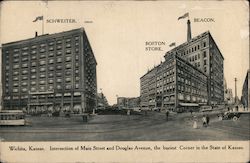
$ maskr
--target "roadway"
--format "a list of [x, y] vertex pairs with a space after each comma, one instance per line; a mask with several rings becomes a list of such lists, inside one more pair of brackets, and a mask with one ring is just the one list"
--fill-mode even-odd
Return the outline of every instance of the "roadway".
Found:
[[27, 117], [27, 120], [32, 124], [28, 126], [8, 127], [4, 126], [0, 127], [0, 139], [8, 141], [184, 141], [209, 140], [213, 141], [240, 140], [250, 140], [250, 119], [249, 114], [242, 115], [237, 121], [227, 120], [220, 121], [217, 116], [217, 112], [206, 113], [210, 116], [211, 122], [208, 127], [202, 127], [201, 116], [202, 118], [202, 113], [193, 113], [198, 119], [198, 128], [196, 129], [192, 128], [193, 119], [190, 113], [175, 114], [171, 113], [167, 122], [164, 113], [150, 111], [147, 115], [141, 114], [143, 115], [93, 115], [90, 117], [88, 122], [83, 122], [81, 117], [74, 116], [70, 118], [62, 117]]

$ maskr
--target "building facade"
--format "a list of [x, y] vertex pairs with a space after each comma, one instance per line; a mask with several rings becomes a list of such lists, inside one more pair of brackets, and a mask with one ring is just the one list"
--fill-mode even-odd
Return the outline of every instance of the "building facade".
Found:
[[224, 58], [221, 53], [212, 36], [209, 31], [207, 31], [191, 39], [191, 40], [180, 45], [168, 52], [167, 52], [165, 56], [172, 53], [182, 58], [190, 63], [198, 69], [205, 73], [208, 77], [208, 104], [211, 105], [216, 104], [220, 104], [224, 102]]
[[65, 110], [76, 110], [79, 112], [91, 112], [96, 106], [97, 85], [96, 78], [96, 67], [97, 63], [86, 34], [83, 28], [77, 29], [54, 34], [47, 34], [24, 40], [3, 44], [2, 51], [2, 77], [3, 99], [3, 109], [27, 109], [28, 112], [35, 112], [38, 110], [50, 110], [54, 111]]
[[97, 109], [104, 109], [108, 107], [109, 106], [106, 96], [102, 93], [98, 93], [97, 96]]
[[244, 107], [249, 109], [248, 110], [250, 109], [249, 103], [250, 99], [250, 83], [249, 85], [250, 81], [250, 69], [249, 69], [246, 76], [243, 86], [242, 92], [242, 96], [241, 101]]
[[[179, 57], [175, 54], [170, 54], [164, 58], [166, 60], [156, 67], [154, 67], [151, 71], [147, 72], [150, 73], [154, 72], [155, 84], [153, 88], [152, 87], [152, 92], [150, 98], [143, 98], [148, 96], [148, 92], [141, 90], [141, 106], [142, 110], [151, 110], [155, 108], [158, 108], [176, 111], [181, 111], [193, 109], [193, 110], [198, 109], [198, 106], [207, 104], [208, 93], [207, 88], [207, 75], [201, 71], [197, 69], [191, 64], [183, 59]], [[141, 79], [141, 83], [145, 83], [145, 79], [146, 73]]]
[[152, 69], [140, 78], [141, 98], [141, 108], [148, 109], [155, 107], [168, 108], [166, 109], [179, 111], [190, 109], [195, 109], [202, 105], [215, 105], [224, 103], [224, 59], [209, 31], [207, 31], [193, 38], [189, 38], [188, 41], [174, 48], [166, 53], [164, 57], [165, 61]]
[[117, 105], [119, 109], [130, 109], [138, 107], [140, 107], [140, 97], [118, 97], [117, 100]]

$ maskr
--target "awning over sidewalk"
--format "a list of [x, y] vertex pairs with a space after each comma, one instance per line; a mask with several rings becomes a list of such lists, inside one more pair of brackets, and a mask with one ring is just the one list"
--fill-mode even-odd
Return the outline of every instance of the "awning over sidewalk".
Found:
[[199, 104], [195, 103], [179, 103], [179, 105], [184, 106], [199, 106]]

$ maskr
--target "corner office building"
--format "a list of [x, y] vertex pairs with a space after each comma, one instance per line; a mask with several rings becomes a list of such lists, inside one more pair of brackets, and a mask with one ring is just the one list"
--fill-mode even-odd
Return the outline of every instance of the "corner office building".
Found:
[[2, 59], [2, 77], [3, 99], [3, 109], [28, 109], [29, 112], [33, 112], [37, 110], [68, 110], [80, 112], [91, 112], [96, 106], [97, 83], [96, 80], [96, 67], [97, 63], [85, 32], [83, 28], [77, 29], [54, 34], [49, 34], [38, 36], [34, 38], [19, 41], [3, 44]]
[[202, 105], [213, 105], [222, 104], [224, 101], [224, 59], [220, 51], [212, 37], [209, 31], [203, 33], [191, 39], [191, 31], [190, 22], [188, 19], [187, 24], [188, 29], [187, 42], [180, 45], [169, 51], [165, 55], [165, 61], [151, 70], [141, 77], [141, 107], [146, 108], [160, 107], [172, 110], [185, 110], [189, 108], [196, 108]]
[[166, 61], [154, 68], [142, 77], [141, 78], [141, 105], [142, 109], [151, 109], [155, 107], [160, 108], [176, 111], [183, 111], [189, 109], [197, 110], [199, 105], [206, 105], [208, 96], [207, 91], [207, 78], [206, 74], [199, 70], [195, 68], [192, 64], [173, 54], [167, 55]]

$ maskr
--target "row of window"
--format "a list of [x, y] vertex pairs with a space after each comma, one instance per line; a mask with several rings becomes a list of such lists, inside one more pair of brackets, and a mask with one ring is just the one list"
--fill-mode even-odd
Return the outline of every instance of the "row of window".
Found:
[[[48, 85], [48, 89], [46, 89], [46, 86], [42, 86], [41, 84], [38, 89], [35, 87], [31, 87], [30, 91], [32, 92], [39, 91], [43, 91], [54, 90], [54, 86], [52, 85]], [[65, 87], [65, 89], [70, 89], [74, 88], [77, 89], [79, 88], [79, 84], [77, 84], [79, 83], [75, 84], [75, 86], [69, 85], [71, 84], [66, 84]], [[28, 92], [28, 88], [24, 87], [23, 87], [21, 88], [20, 89], [20, 91], [23, 92]], [[19, 89], [18, 88], [13, 88], [12, 92], [14, 93], [18, 93], [19, 92]], [[63, 88], [62, 85], [58, 84], [57, 84], [55, 88], [57, 89], [61, 89]], [[9, 89], [4, 90], [6, 91], [7, 94], [9, 91]]]
[[[184, 56], [190, 53], [195, 52], [200, 49], [200, 45], [199, 44], [197, 45], [193, 45], [195, 46], [191, 47], [182, 53], [181, 56]], [[202, 44], [202, 47], [206, 47], [207, 45], [205, 40]]]

